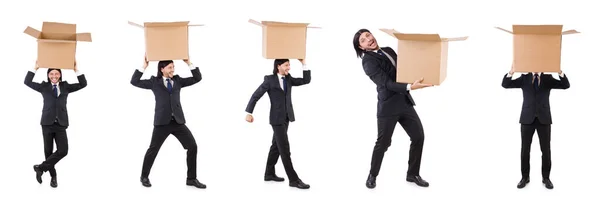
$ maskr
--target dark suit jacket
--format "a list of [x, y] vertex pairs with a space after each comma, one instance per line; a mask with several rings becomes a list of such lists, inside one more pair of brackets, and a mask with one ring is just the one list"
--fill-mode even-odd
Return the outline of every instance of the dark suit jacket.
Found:
[[61, 126], [69, 127], [69, 122], [67, 108], [67, 98], [69, 94], [77, 91], [87, 86], [87, 82], [85, 76], [82, 74], [77, 77], [79, 83], [75, 84], [70, 84], [65, 81], [60, 82], [58, 87], [60, 91], [60, 95], [57, 97], [55, 97], [52, 84], [48, 82], [37, 83], [32, 81], [35, 75], [34, 72], [29, 71], [25, 77], [24, 84], [33, 89], [41, 93], [44, 101], [40, 125], [53, 125], [56, 119], [58, 122]]
[[293, 107], [291, 95], [292, 91], [292, 86], [299, 86], [309, 84], [311, 80], [311, 74], [310, 70], [304, 70], [302, 78], [295, 78], [288, 74], [285, 77], [287, 84], [287, 93], [281, 88], [277, 74], [270, 75], [266, 75], [263, 82], [256, 90], [251, 97], [249, 102], [246, 108], [246, 112], [252, 113], [259, 99], [267, 92], [269, 96], [271, 105], [270, 108], [270, 116], [269, 123], [272, 125], [279, 125], [286, 122], [286, 116], [290, 122], [295, 121], [295, 117]]
[[172, 115], [178, 124], [185, 124], [186, 120], [185, 119], [180, 101], [180, 92], [182, 88], [193, 85], [201, 81], [202, 77], [198, 67], [197, 67], [191, 71], [193, 77], [182, 78], [178, 75], [174, 75], [172, 79], [172, 93], [169, 93], [162, 76], [158, 77], [153, 76], [149, 79], [145, 80], [140, 80], [143, 74], [140, 70], [135, 70], [130, 83], [134, 86], [145, 89], [150, 89], [154, 93], [155, 99], [155, 104], [154, 125], [166, 125], [170, 123]]
[[[378, 93], [377, 117], [388, 116], [393, 116], [400, 115], [407, 107], [411, 107], [415, 105], [415, 103], [410, 93], [407, 89], [407, 84], [403, 83], [396, 83], [396, 68], [386, 55], [382, 55], [369, 51], [364, 53], [362, 60], [363, 69], [367, 76], [376, 84], [376, 89]], [[382, 47], [381, 49], [387, 53], [393, 58], [395, 63], [397, 60], [397, 55], [394, 50], [389, 47]]]
[[553, 77], [549, 74], [541, 74], [539, 80], [540, 78], [539, 90], [536, 91], [533, 84], [533, 79], [534, 75], [532, 73], [528, 73], [513, 80], [505, 74], [501, 85], [505, 88], [521, 88], [523, 95], [523, 101], [520, 119], [520, 124], [532, 124], [536, 116], [541, 124], [552, 124], [552, 120], [549, 99], [551, 89], [569, 89], [570, 84], [566, 75], [558, 80]]

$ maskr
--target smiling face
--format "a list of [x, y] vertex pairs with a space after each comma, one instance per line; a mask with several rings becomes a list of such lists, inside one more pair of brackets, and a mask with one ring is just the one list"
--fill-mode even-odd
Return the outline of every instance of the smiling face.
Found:
[[48, 77], [48, 78], [52, 84], [55, 84], [59, 82], [61, 78], [61, 74], [58, 70], [54, 69], [50, 71], [49, 70]]
[[290, 67], [290, 63], [291, 62], [287, 61], [286, 62], [280, 65], [278, 65], [278, 73], [284, 76], [285, 76], [289, 74]]
[[162, 67], [161, 71], [164, 77], [171, 78], [173, 77], [174, 73], [174, 65], [175, 64], [171, 63], [169, 64], [163, 68]]
[[359, 47], [364, 50], [369, 51], [371, 51], [379, 49], [379, 47], [377, 41], [373, 35], [369, 32], [362, 32], [359, 38]]

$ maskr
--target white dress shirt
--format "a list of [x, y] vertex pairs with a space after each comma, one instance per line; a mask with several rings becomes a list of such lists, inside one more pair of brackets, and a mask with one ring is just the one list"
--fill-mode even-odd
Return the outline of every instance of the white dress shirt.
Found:
[[[514, 76], [509, 73], [507, 75], [508, 78], [511, 78], [511, 80], [517, 79], [513, 77], [516, 77]], [[564, 77], [565, 74], [563, 73], [565, 72], [559, 74], [560, 77]], [[533, 72], [533, 74], [538, 74], [538, 75], [541, 73], [537, 72]], [[541, 84], [541, 81], [538, 81], [538, 85]], [[532, 78], [532, 82], [536, 79]], [[522, 73], [521, 76], [523, 75]], [[539, 76], [538, 77], [539, 79]]]

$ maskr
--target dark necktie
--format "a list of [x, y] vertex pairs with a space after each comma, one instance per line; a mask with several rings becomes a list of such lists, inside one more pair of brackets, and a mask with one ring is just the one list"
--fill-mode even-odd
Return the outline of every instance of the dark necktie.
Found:
[[283, 86], [284, 88], [283, 89], [286, 94], [287, 92], [287, 83], [285, 77], [281, 77], [281, 78], [283, 81]]
[[536, 91], [539, 90], [539, 76], [540, 75], [536, 74], [534, 76], [534, 82], [533, 80], [534, 87]]
[[58, 93], [57, 86], [56, 84], [53, 84], [53, 92], [55, 97], [58, 97]]
[[172, 85], [170, 79], [166, 79], [167, 83], [167, 88], [170, 94], [171, 92], [172, 94]]
[[380, 55], [384, 55], [383, 51], [380, 49], [376, 51], [378, 52], [377, 53]]

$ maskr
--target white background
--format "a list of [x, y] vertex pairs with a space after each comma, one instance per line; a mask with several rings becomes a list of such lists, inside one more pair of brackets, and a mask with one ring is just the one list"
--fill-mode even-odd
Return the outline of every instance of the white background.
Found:
[[[352, 203], [398, 205], [413, 203], [444, 205], [450, 203], [480, 205], [585, 204], [596, 204], [599, 184], [597, 117], [596, 83], [599, 73], [595, 53], [600, 44], [596, 19], [600, 19], [591, 1], [429, 1], [346, 1], [342, 4], [323, 5], [324, 1], [153, 1], [103, 4], [99, 1], [24, 1], [3, 2], [0, 54], [4, 79], [1, 106], [0, 187], [1, 205], [23, 205], [31, 203], [78, 205], [132, 204], [141, 205], [246, 205], [251, 204], [272, 205], [318, 203], [344, 205]], [[400, 126], [396, 128], [391, 147], [386, 154], [376, 189], [370, 191], [364, 185], [369, 169], [372, 150], [377, 136], [375, 85], [364, 73], [351, 45], [352, 36], [360, 28], [369, 28], [382, 46], [396, 47], [396, 40], [377, 30], [383, 27], [409, 32], [440, 33], [446, 36], [470, 36], [467, 41], [450, 43], [448, 78], [441, 86], [412, 92], [426, 133], [421, 176], [432, 184], [428, 189], [404, 181], [408, 157], [409, 139]], [[190, 29], [191, 61], [200, 67], [203, 77], [200, 83], [184, 89], [181, 99], [188, 126], [195, 136], [198, 146], [198, 179], [209, 187], [202, 191], [185, 186], [185, 151], [173, 135], [168, 138], [159, 153], [150, 176], [153, 188], [144, 188], [139, 181], [143, 157], [151, 138], [154, 102], [152, 91], [135, 88], [129, 82], [134, 70], [141, 65], [144, 51], [142, 30], [127, 24], [128, 19], [140, 22], [187, 20], [207, 25]], [[571, 83], [570, 90], [552, 91], [552, 179], [556, 188], [548, 191], [541, 182], [541, 154], [536, 134], [532, 145], [531, 160], [531, 183], [520, 191], [515, 187], [520, 178], [520, 126], [518, 122], [522, 97], [521, 90], [506, 90], [501, 87], [501, 78], [511, 68], [512, 36], [492, 27], [517, 24], [564, 24], [583, 33], [564, 37], [562, 66]], [[313, 187], [305, 191], [294, 189], [283, 183], [264, 183], [262, 179], [273, 130], [268, 123], [269, 101], [266, 94], [255, 109], [255, 123], [244, 122], [246, 105], [252, 93], [272, 70], [272, 61], [261, 58], [261, 28], [247, 22], [249, 18], [260, 20], [307, 22], [324, 28], [308, 30], [307, 62], [312, 71], [312, 83], [294, 89], [293, 97], [297, 121], [290, 125], [289, 135], [294, 166], [302, 179]], [[44, 156], [40, 119], [42, 104], [41, 95], [23, 85], [24, 75], [34, 64], [36, 56], [36, 41], [22, 32], [28, 25], [40, 29], [43, 21], [78, 23], [78, 32], [92, 32], [93, 43], [78, 43], [77, 59], [79, 68], [88, 78], [88, 87], [69, 96], [69, 154], [57, 166], [59, 188], [49, 187], [49, 174], [45, 172], [42, 186], [36, 182], [32, 166], [41, 162]], [[181, 60], [176, 62], [176, 73], [186, 76], [192, 75]], [[291, 74], [298, 77], [302, 75], [300, 62], [293, 60]], [[76, 82], [73, 71], [63, 71], [65, 81]], [[156, 73], [156, 63], [152, 62], [143, 78]], [[35, 81], [45, 80], [45, 69], [40, 69]], [[285, 177], [283, 167], [278, 162], [277, 175]]]

